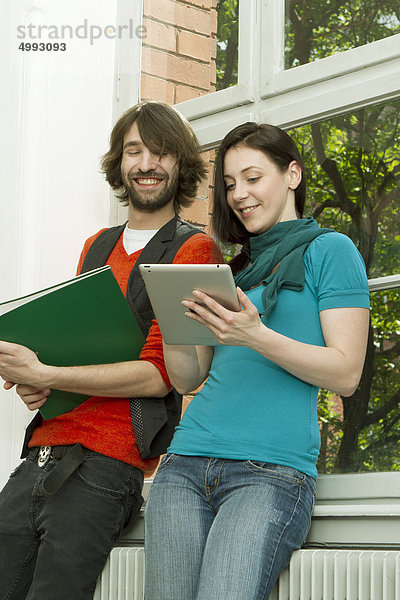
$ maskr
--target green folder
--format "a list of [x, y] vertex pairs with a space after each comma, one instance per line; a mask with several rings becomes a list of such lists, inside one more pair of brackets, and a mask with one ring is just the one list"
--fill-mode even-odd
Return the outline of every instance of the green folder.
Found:
[[[138, 359], [145, 339], [109, 266], [105, 266], [43, 290], [8, 302], [0, 303], [0, 339], [24, 345], [36, 352], [41, 362], [57, 366], [71, 366], [114, 363]], [[72, 410], [86, 400], [90, 396], [53, 389], [45, 404], [40, 411], [45, 420]]]

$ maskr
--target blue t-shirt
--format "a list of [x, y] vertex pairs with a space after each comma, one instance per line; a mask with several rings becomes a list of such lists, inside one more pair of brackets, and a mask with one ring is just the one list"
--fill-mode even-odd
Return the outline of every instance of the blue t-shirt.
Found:
[[[245, 347], [216, 345], [208, 379], [200, 392], [194, 397], [175, 432], [169, 451], [177, 454], [269, 462], [293, 467], [313, 477], [317, 477], [316, 462], [319, 454], [320, 440], [317, 415], [317, 387], [301, 380], [253, 350]], [[337, 233], [322, 234], [312, 242], [304, 255], [305, 271], [305, 286], [301, 292], [281, 289], [278, 294], [278, 301], [270, 317], [264, 319], [264, 323], [273, 330], [298, 341], [319, 346], [325, 346], [318, 313], [325, 309], [351, 307], [369, 307], [369, 292], [364, 263], [353, 243], [347, 236]], [[262, 285], [245, 293], [262, 313]]]

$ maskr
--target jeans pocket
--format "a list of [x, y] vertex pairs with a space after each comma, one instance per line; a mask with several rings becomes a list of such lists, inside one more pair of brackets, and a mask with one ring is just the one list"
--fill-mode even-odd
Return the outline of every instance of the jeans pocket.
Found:
[[291, 467], [258, 461], [248, 460], [244, 462], [245, 467], [252, 473], [265, 477], [269, 477], [281, 480], [285, 482], [297, 485], [301, 485], [306, 477], [303, 473]]
[[125, 495], [130, 493], [132, 484], [131, 483], [132, 478], [137, 479], [141, 487], [141, 474], [139, 470], [127, 464], [115, 459], [101, 455], [87, 456], [84, 461], [78, 468], [76, 473], [79, 478], [85, 485], [93, 490], [106, 495], [119, 499]]
[[169, 466], [171, 466], [178, 457], [179, 455], [172, 453], [167, 453], [162, 457], [158, 467], [157, 472], [160, 472]]
[[141, 508], [144, 502], [142, 495], [140, 494], [138, 490], [131, 490], [128, 501], [126, 509], [125, 521], [123, 527], [124, 531], [129, 530], [134, 524], [139, 516]]

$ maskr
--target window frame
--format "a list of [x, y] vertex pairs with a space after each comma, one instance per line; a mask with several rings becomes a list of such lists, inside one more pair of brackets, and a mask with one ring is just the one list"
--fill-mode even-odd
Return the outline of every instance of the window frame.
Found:
[[317, 482], [317, 499], [313, 514], [311, 527], [304, 547], [349, 548], [363, 548], [400, 549], [400, 478], [398, 472], [379, 472], [371, 473], [320, 475]]
[[175, 105], [190, 121], [215, 114], [217, 112], [227, 111], [234, 108], [253, 103], [257, 95], [256, 80], [252, 77], [252, 73], [257, 72], [259, 64], [257, 50], [259, 46], [258, 40], [260, 29], [259, 25], [260, 19], [260, 0], [256, 0], [249, 3], [240, 2], [239, 7], [238, 81], [236, 85], [190, 100]]
[[227, 132], [236, 125], [248, 120], [271, 123], [286, 129], [299, 126], [400, 97], [400, 33], [390, 37], [300, 66], [284, 70], [284, 38], [285, 0], [253, 0], [249, 5], [241, 1], [239, 8], [239, 44], [238, 85], [175, 105], [190, 121], [204, 151], [217, 147]]
[[[122, 36], [117, 38], [115, 42], [113, 105], [112, 127], [126, 110], [138, 103], [140, 99], [142, 46], [142, 41], [136, 34], [131, 40]], [[117, 0], [116, 25], [123, 25], [131, 20], [135, 23], [135, 28], [143, 26], [143, 0], [138, 0], [132, 5], [131, 0]], [[116, 225], [128, 219], [128, 207], [121, 204], [115, 196], [111, 188], [109, 194], [110, 200], [109, 225]]]
[[329, 80], [334, 77], [356, 72], [363, 69], [391, 61], [400, 58], [400, 34], [393, 35], [362, 46], [340, 52], [322, 59], [288, 69], [284, 65], [285, 33], [285, 0], [268, 0], [262, 3], [261, 27], [268, 32], [263, 38], [263, 48], [261, 54], [261, 78], [260, 97], [265, 98], [300, 88], [308, 87], [308, 81], [315, 83]]

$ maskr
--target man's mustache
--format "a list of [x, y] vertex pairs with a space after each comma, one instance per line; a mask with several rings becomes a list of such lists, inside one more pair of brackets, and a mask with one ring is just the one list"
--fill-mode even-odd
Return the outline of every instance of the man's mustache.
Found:
[[139, 172], [131, 173], [129, 174], [128, 179], [131, 180], [139, 178], [151, 178], [164, 179], [168, 179], [168, 175], [164, 173], [159, 173], [155, 171], [145, 171], [147, 172], [137, 171]]

